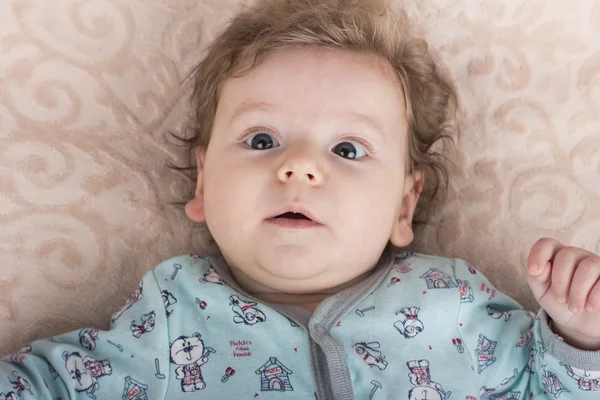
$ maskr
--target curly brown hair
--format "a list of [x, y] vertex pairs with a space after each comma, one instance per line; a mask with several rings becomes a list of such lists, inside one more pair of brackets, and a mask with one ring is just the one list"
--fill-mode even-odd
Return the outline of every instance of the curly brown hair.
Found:
[[257, 66], [273, 51], [285, 48], [325, 48], [359, 52], [375, 55], [389, 62], [403, 87], [409, 131], [408, 150], [411, 170], [421, 170], [425, 177], [425, 186], [415, 213], [415, 223], [425, 223], [436, 199], [446, 194], [448, 183], [447, 157], [434, 145], [444, 139], [452, 139], [458, 105], [456, 93], [451, 79], [443, 72], [425, 40], [414, 33], [405, 12], [394, 10], [387, 0], [259, 0], [257, 3], [242, 10], [208, 48], [205, 57], [187, 76], [194, 83], [190, 101], [192, 115], [182, 135], [173, 134], [186, 148], [187, 165], [182, 166], [168, 165], [174, 169], [188, 171], [191, 179], [196, 179], [195, 150], [198, 146], [208, 146], [222, 87], [227, 78], [242, 76]]

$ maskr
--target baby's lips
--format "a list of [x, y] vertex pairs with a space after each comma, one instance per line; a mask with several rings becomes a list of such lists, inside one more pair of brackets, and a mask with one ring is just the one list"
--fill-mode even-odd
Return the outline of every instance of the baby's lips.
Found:
[[282, 207], [266, 219], [273, 219], [284, 214], [289, 213], [301, 214], [303, 215], [312, 221], [320, 225], [324, 224], [306, 207], [299, 204], [289, 204]]

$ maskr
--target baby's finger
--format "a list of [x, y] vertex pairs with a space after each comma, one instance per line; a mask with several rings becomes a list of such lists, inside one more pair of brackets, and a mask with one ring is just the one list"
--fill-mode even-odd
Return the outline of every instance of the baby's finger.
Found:
[[588, 256], [579, 262], [576, 269], [570, 286], [568, 302], [570, 310], [575, 313], [583, 311], [587, 301], [588, 301], [588, 295], [591, 294], [592, 289], [600, 277], [600, 263], [597, 262], [597, 257], [593, 256]]
[[556, 301], [562, 304], [566, 304], [569, 294], [571, 283], [578, 264], [584, 259], [590, 255], [590, 253], [582, 249], [573, 247], [563, 247], [555, 256], [552, 265], [552, 275], [551, 290], [556, 297]]
[[595, 285], [589, 294], [587, 300], [586, 307], [586, 311], [591, 312], [596, 312], [600, 310], [600, 279], [599, 281], [595, 283]]
[[549, 291], [551, 283], [552, 266], [548, 261], [545, 266], [539, 271], [538, 270], [538, 275], [527, 274], [528, 283], [536, 300], [541, 302]]
[[551, 238], [541, 238], [533, 245], [529, 255], [527, 265], [528, 273], [534, 276], [541, 274], [548, 261], [552, 261], [553, 258], [558, 251], [565, 247], [563, 244], [556, 240]]

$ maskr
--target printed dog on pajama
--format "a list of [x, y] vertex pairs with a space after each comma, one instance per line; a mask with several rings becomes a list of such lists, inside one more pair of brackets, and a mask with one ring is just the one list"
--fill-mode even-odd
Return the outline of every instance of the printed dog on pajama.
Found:
[[416, 337], [420, 333], [424, 330], [423, 324], [418, 317], [418, 312], [421, 310], [417, 307], [406, 307], [396, 312], [396, 316], [401, 313], [405, 316], [404, 320], [395, 321], [394, 326], [404, 337], [408, 339]]
[[380, 346], [380, 342], [372, 342], [368, 343], [362, 342], [358, 342], [353, 347], [355, 351], [363, 360], [370, 367], [376, 367], [383, 371], [387, 367], [388, 363], [385, 359], [385, 357], [381, 352], [377, 350]]
[[131, 322], [130, 328], [134, 337], [139, 338], [144, 334], [151, 332], [155, 328], [156, 315], [154, 311], [150, 311], [152, 312], [142, 315], [141, 319], [142, 323], [140, 325], [136, 324], [136, 320]]
[[243, 300], [236, 295], [232, 295], [229, 299], [230, 299], [230, 305], [235, 314], [233, 319], [236, 324], [243, 323], [247, 325], [253, 325], [259, 322], [264, 322], [266, 318], [265, 314], [260, 310], [254, 307], [258, 304], [256, 302], [248, 301]]

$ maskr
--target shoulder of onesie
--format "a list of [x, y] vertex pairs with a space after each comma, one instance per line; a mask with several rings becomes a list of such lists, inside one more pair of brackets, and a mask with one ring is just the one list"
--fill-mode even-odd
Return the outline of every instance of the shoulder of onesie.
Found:
[[457, 259], [426, 254], [414, 252], [403, 252], [395, 255], [394, 266], [407, 266], [410, 264], [413, 269], [437, 269], [450, 272], [453, 270]]
[[193, 253], [173, 257], [163, 261], [154, 268], [154, 273], [157, 280], [160, 283], [165, 280], [172, 281], [176, 279], [181, 280], [182, 278], [185, 280], [207, 273], [211, 267], [211, 263], [208, 257], [204, 257]]

